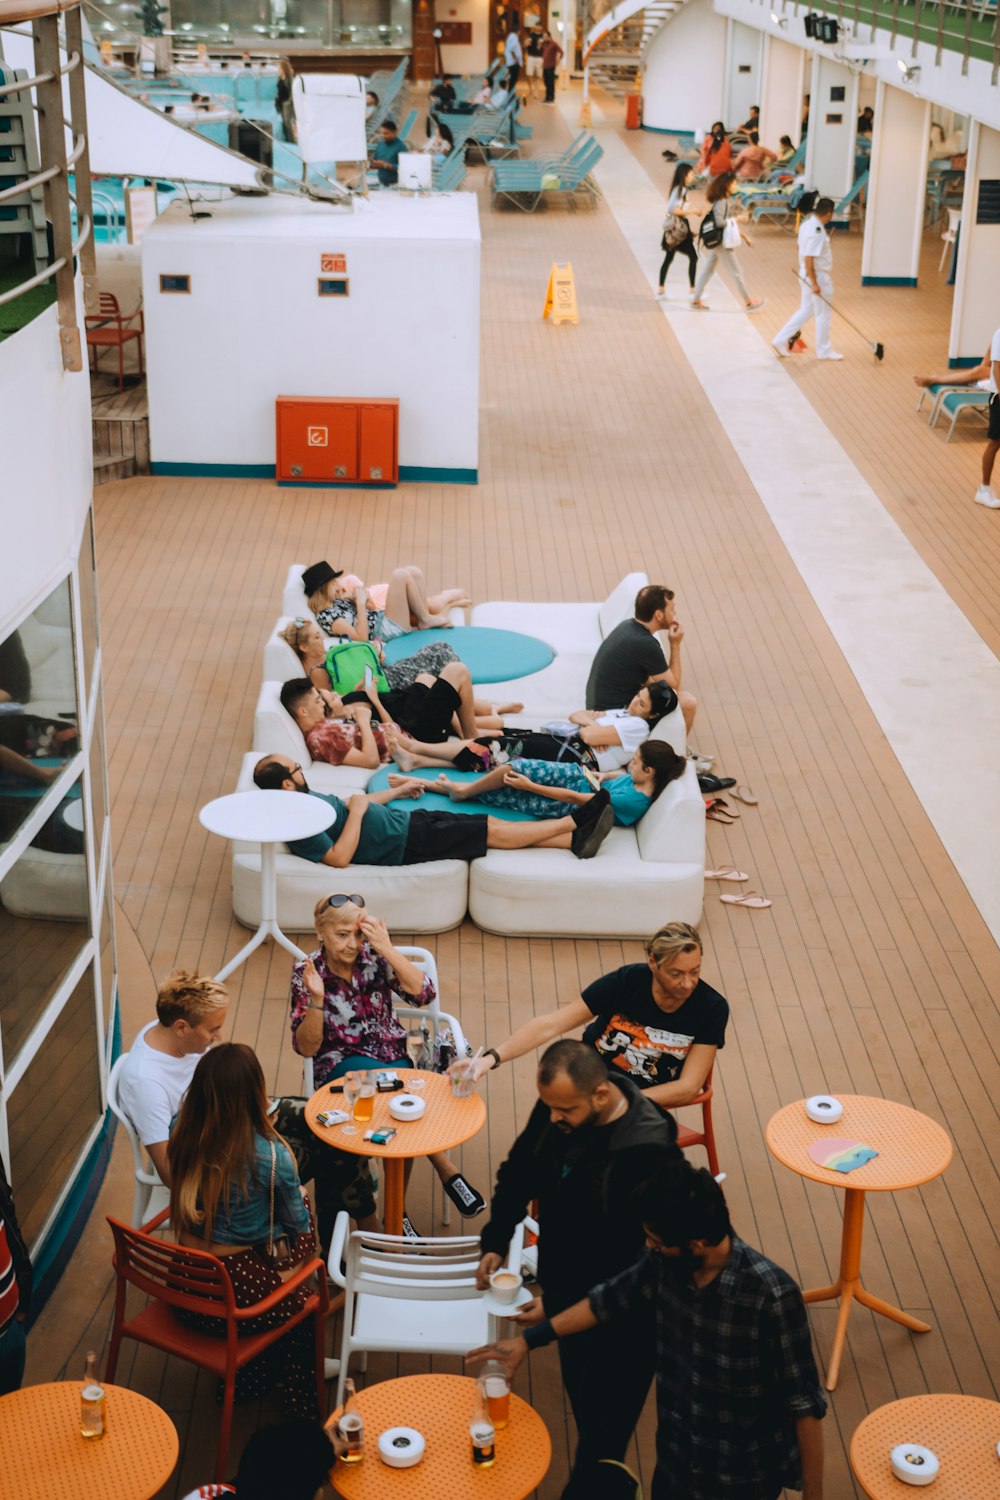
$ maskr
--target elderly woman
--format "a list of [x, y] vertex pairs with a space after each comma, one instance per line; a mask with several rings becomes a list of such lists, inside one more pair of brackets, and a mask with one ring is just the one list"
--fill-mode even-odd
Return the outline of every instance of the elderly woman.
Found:
[[429, 597], [423, 572], [415, 564], [396, 569], [387, 584], [375, 585], [369, 590], [359, 578], [332, 568], [324, 559], [305, 569], [302, 580], [305, 596], [322, 629], [329, 635], [345, 635], [354, 640], [389, 640], [415, 629], [450, 628], [449, 610], [454, 607], [465, 607], [471, 603], [466, 590], [455, 588]]
[[[238, 1308], [252, 1305], [283, 1285], [300, 1265], [317, 1254], [315, 1234], [290, 1147], [272, 1126], [261, 1066], [251, 1047], [227, 1042], [207, 1051], [197, 1066], [173, 1128], [167, 1148], [170, 1171], [170, 1217], [179, 1245], [208, 1251], [224, 1260]], [[276, 1382], [283, 1386], [291, 1413], [315, 1418], [317, 1410], [314, 1333], [309, 1319], [242, 1369], [237, 1378], [237, 1400], [263, 1398]], [[311, 1294], [308, 1282], [278, 1306], [241, 1326], [244, 1336], [274, 1328], [289, 1320]], [[182, 1310], [180, 1319], [202, 1332], [217, 1335], [225, 1330], [217, 1316]], [[283, 1239], [288, 1241], [289, 1255], [280, 1268], [262, 1248]]]
[[[406, 1051], [407, 1033], [394, 1012], [393, 1001], [423, 1007], [437, 997], [431, 979], [393, 945], [384, 922], [370, 915], [360, 894], [334, 894], [319, 901], [313, 914], [319, 949], [293, 966], [290, 999], [293, 1048], [302, 1055], [314, 1058], [314, 1082], [318, 1086], [352, 1071], [412, 1068]], [[485, 1208], [484, 1196], [471, 1186], [446, 1154], [438, 1153], [429, 1157], [448, 1195], [463, 1216], [474, 1217]]]
[[[278, 634], [295, 653], [302, 665], [305, 674], [324, 694], [331, 689], [332, 683], [326, 667], [327, 643], [317, 623], [304, 617], [297, 617]], [[382, 670], [391, 690], [398, 692], [410, 689], [422, 674], [437, 678], [449, 664], [460, 662], [457, 653], [445, 642], [432, 642], [413, 655], [391, 664], [383, 663]], [[482, 728], [499, 727], [502, 714], [520, 711], [521, 705], [517, 703], [494, 705], [485, 700], [474, 698], [473, 710]]]
[[677, 1109], [690, 1103], [702, 1090], [724, 1040], [730, 1010], [724, 997], [701, 978], [702, 942], [698, 931], [686, 923], [672, 922], [660, 929], [646, 946], [646, 962], [625, 965], [587, 985], [580, 997], [526, 1023], [497, 1047], [488, 1047], [471, 1068], [477, 1080], [487, 1072], [582, 1027], [583, 1039], [600, 1053], [614, 1077], [623, 1072], [661, 1109]]

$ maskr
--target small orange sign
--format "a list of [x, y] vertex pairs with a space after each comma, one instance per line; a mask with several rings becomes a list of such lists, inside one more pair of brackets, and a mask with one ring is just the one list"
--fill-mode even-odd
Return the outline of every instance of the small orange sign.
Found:
[[309, 426], [307, 429], [307, 446], [312, 447], [328, 447], [328, 427], [324, 426]]
[[321, 272], [325, 274], [346, 274], [347, 268], [346, 255], [341, 253], [321, 253]]

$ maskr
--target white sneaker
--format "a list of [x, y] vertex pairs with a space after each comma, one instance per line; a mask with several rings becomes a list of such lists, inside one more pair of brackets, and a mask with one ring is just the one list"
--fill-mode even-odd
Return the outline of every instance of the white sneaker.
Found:
[[785, 341], [778, 341], [772, 340], [772, 346], [779, 358], [783, 359], [789, 357], [789, 351]]
[[992, 509], [1000, 509], [1000, 500], [989, 485], [980, 485], [977, 490], [975, 497], [975, 502]]
[[661, 288], [656, 291], [655, 300], [667, 300], [667, 294], [665, 289]]
[[829, 353], [823, 354], [818, 354], [817, 358], [821, 360], [836, 361], [842, 361], [844, 358], [843, 354], [835, 351], [830, 351]]

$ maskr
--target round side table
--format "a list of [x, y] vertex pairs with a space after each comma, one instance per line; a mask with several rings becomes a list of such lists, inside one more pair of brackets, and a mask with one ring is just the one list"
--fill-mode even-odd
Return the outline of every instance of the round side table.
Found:
[[[473, 1495], [484, 1500], [523, 1500], [539, 1485], [551, 1462], [551, 1442], [545, 1424], [529, 1404], [511, 1393], [509, 1426], [496, 1433], [496, 1461], [491, 1467], [473, 1469], [469, 1428], [475, 1405], [475, 1381], [468, 1377], [432, 1374], [397, 1378], [373, 1385], [358, 1393], [356, 1399], [365, 1424], [365, 1458], [355, 1466], [337, 1462], [331, 1476], [336, 1492], [349, 1500], [436, 1500]], [[417, 1466], [402, 1470], [390, 1468], [377, 1455], [378, 1434], [394, 1426], [409, 1426], [421, 1432], [427, 1442], [425, 1456]]]
[[[845, 1198], [839, 1276], [833, 1285], [803, 1292], [806, 1303], [841, 1298], [826, 1384], [828, 1391], [836, 1388], [852, 1300], [917, 1332], [931, 1331], [928, 1325], [868, 1292], [860, 1281], [865, 1195], [869, 1191], [894, 1191], [915, 1187], [941, 1174], [952, 1160], [953, 1148], [947, 1133], [934, 1121], [907, 1106], [870, 1096], [838, 1095], [845, 1112], [834, 1127], [811, 1121], [802, 1100], [786, 1106], [772, 1117], [765, 1131], [768, 1148], [780, 1162], [803, 1177], [845, 1190]], [[879, 1155], [847, 1174], [816, 1164], [808, 1153], [809, 1145], [833, 1138], [854, 1138], [874, 1148]]]
[[[461, 1099], [453, 1096], [448, 1076], [428, 1071], [406, 1069], [401, 1075], [405, 1081], [410, 1075], [423, 1078], [425, 1086], [421, 1096], [426, 1102], [425, 1112], [418, 1120], [399, 1122], [390, 1114], [389, 1105], [394, 1093], [375, 1094], [372, 1121], [364, 1123], [354, 1120], [358, 1134], [346, 1135], [340, 1126], [325, 1127], [317, 1124], [316, 1115], [325, 1109], [343, 1107], [343, 1094], [331, 1093], [328, 1083], [315, 1092], [306, 1105], [305, 1120], [311, 1130], [326, 1143], [346, 1152], [385, 1161], [385, 1233], [401, 1236], [404, 1201], [404, 1167], [407, 1160], [449, 1150], [476, 1135], [486, 1122], [486, 1109], [483, 1099], [475, 1092]], [[394, 1127], [398, 1132], [387, 1145], [377, 1145], [364, 1139], [365, 1130]]]
[[952, 1394], [930, 1394], [891, 1402], [870, 1413], [856, 1429], [850, 1445], [850, 1465], [869, 1500], [898, 1500], [917, 1491], [892, 1475], [890, 1451], [900, 1443], [913, 1442], [930, 1449], [940, 1461], [939, 1474], [927, 1491], [937, 1500], [995, 1500], [1000, 1491], [1000, 1457], [996, 1446], [1000, 1440], [1000, 1403], [985, 1399]]
[[331, 828], [336, 816], [332, 808], [321, 798], [291, 791], [254, 789], [225, 796], [214, 800], [200, 810], [199, 819], [206, 830], [231, 840], [259, 842], [261, 851], [261, 922], [254, 936], [214, 977], [221, 982], [270, 937], [296, 959], [305, 958], [305, 953], [285, 936], [277, 923], [276, 847], [289, 841], [305, 838]]
[[102, 1439], [84, 1439], [80, 1432], [81, 1380], [29, 1386], [0, 1398], [0, 1446], [3, 1493], [19, 1500], [50, 1500], [59, 1495], [81, 1500], [150, 1500], [168, 1480], [177, 1462], [179, 1443], [175, 1427], [166, 1412], [145, 1397], [124, 1387], [106, 1384], [107, 1430]]

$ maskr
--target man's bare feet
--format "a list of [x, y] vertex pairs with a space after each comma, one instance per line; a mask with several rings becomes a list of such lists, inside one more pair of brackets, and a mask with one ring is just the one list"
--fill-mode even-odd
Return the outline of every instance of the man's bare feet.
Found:
[[390, 773], [388, 777], [389, 785], [395, 790], [399, 790], [415, 798], [421, 796], [428, 789], [428, 785], [423, 779]]
[[462, 784], [450, 779], [442, 772], [433, 784], [433, 790], [439, 794], [448, 796], [451, 800], [458, 801], [464, 800], [465, 788]]
[[524, 706], [523, 702], [510, 702], [512, 703], [499, 704], [493, 705], [496, 715], [501, 716], [508, 714], [523, 712]]

